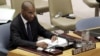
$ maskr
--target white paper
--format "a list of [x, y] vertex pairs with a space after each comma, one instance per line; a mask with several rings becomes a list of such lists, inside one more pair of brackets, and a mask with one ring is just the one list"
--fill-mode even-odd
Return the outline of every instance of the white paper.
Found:
[[13, 18], [13, 17], [15, 10], [13, 9], [4, 8], [0, 8], [0, 23], [7, 23], [8, 20], [12, 20]]
[[54, 51], [56, 50], [52, 48], [48, 48], [46, 49], [45, 50], [45, 51], [50, 52]]
[[98, 36], [97, 39], [100, 39], [100, 36]]
[[[58, 39], [53, 42], [49, 39], [44, 39], [37, 42], [39, 43], [40, 42], [44, 42], [48, 44], [47, 50], [51, 48], [49, 47], [58, 46], [63, 47], [68, 46], [68, 41], [66, 39], [59, 37], [58, 38]], [[42, 50], [39, 46], [38, 50]]]

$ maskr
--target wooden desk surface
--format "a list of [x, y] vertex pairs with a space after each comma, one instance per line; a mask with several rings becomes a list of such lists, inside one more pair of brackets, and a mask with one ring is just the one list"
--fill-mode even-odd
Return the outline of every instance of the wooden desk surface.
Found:
[[[25, 51], [20, 49], [14, 49], [16, 50], [9, 51], [8, 56], [41, 56], [39, 54], [33, 53], [29, 51]], [[100, 42], [97, 42], [96, 45], [96, 49], [90, 50], [85, 52], [79, 53], [81, 54], [74, 55], [74, 56], [100, 56]], [[73, 56], [73, 55], [72, 55], [72, 49], [67, 49], [69, 50], [66, 50], [63, 52], [64, 53], [57, 56], [66, 56], [67, 55], [68, 56]]]
[[[81, 53], [76, 55], [72, 55], [72, 49], [69, 49], [62, 52], [64, 53], [57, 56], [100, 56], [100, 42], [97, 42], [96, 45], [96, 49], [94, 49], [84, 52]], [[31, 51], [27, 51], [17, 48], [17, 49], [10, 51], [9, 52], [7, 56], [41, 56], [35, 52]], [[40, 55], [43, 56], [51, 56], [49, 55]], [[78, 37], [79, 37], [79, 36], [78, 35]]]
[[[91, 50], [84, 52], [81, 53], [74, 56], [100, 56], [100, 42], [97, 42], [96, 45], [96, 49]], [[69, 56], [73, 56], [72, 53], [72, 49], [70, 49], [65, 51], [64, 50], [63, 54], [59, 55], [60, 56], [67, 56], [65, 55]]]

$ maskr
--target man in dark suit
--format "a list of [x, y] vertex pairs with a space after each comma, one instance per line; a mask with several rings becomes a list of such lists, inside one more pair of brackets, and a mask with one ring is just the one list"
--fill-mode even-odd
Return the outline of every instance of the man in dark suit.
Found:
[[11, 24], [11, 30], [10, 28], [11, 32], [10, 45], [11, 48], [15, 48], [19, 46], [27, 47], [34, 48], [39, 47], [46, 48], [48, 45], [47, 44], [43, 42], [37, 43], [38, 35], [40, 35], [46, 38], [50, 38], [53, 42], [54, 41], [57, 39], [55, 35], [46, 30], [39, 24], [36, 16], [35, 15], [35, 10], [34, 6], [31, 2], [27, 1], [23, 2], [21, 9], [21, 13], [17, 16], [15, 17]]

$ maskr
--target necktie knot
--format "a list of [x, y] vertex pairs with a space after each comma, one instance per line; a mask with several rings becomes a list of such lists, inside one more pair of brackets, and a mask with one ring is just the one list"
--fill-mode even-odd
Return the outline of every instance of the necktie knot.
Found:
[[31, 22], [27, 22], [27, 33], [29, 40], [32, 40], [33, 37], [32, 36], [31, 28], [30, 23]]
[[30, 25], [30, 22], [25, 23], [28, 25]]

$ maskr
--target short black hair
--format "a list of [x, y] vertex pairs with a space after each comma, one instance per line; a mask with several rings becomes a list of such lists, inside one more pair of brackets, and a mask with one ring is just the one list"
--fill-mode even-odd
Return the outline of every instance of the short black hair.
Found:
[[24, 1], [22, 4], [21, 9], [25, 9], [29, 7], [30, 6], [34, 7], [34, 4], [32, 2], [28, 1]]

